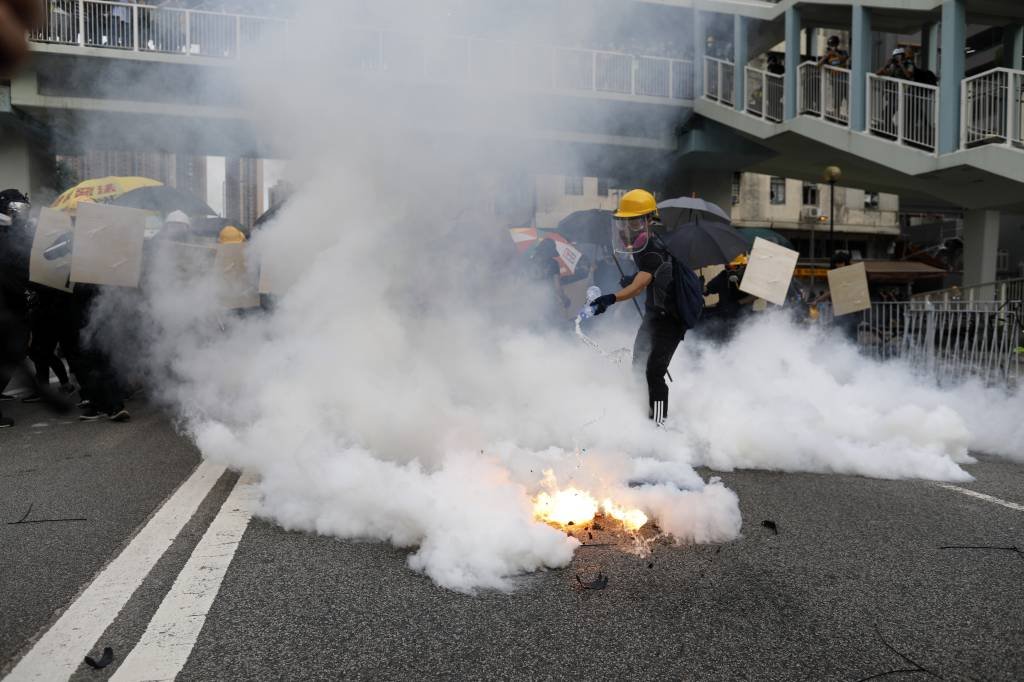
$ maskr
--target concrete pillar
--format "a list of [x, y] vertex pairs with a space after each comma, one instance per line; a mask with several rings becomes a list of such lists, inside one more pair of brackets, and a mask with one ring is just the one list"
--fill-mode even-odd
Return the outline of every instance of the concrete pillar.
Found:
[[785, 64], [784, 87], [784, 119], [788, 120], [797, 117], [797, 93], [799, 73], [801, 38], [800, 33], [801, 29], [799, 9], [794, 5], [788, 7], [785, 11], [784, 23], [785, 29]]
[[[1000, 212], [991, 210], [973, 210], [965, 212], [963, 236], [964, 243], [963, 262], [963, 284], [966, 286], [995, 281], [997, 272], [997, 255], [999, 244]], [[991, 300], [991, 293], [983, 298]]]
[[226, 219], [237, 226], [241, 222], [242, 212], [242, 159], [237, 157], [226, 157], [225, 162], [224, 206], [223, 214]]
[[1004, 32], [1004, 66], [1012, 69], [1021, 70], [1024, 66], [1021, 61], [1024, 61], [1024, 24], [1015, 24], [1005, 27]]
[[939, 32], [939, 23], [934, 23], [926, 24], [921, 28], [922, 45], [919, 64], [928, 70], [935, 71], [938, 69]]
[[866, 130], [867, 112], [867, 74], [872, 71], [872, 19], [869, 8], [855, 4], [852, 9], [852, 24], [850, 38], [850, 101], [849, 105], [851, 130], [862, 131]]
[[706, 49], [706, 36], [704, 22], [704, 13], [695, 7], [693, 8], [693, 22], [694, 62], [693, 68], [694, 80], [694, 88], [695, 98], [701, 98], [704, 94], [704, 60]]
[[805, 30], [807, 44], [806, 49], [806, 54], [811, 57], [816, 58], [821, 57], [819, 48], [820, 36], [822, 29], [818, 27], [807, 27]]
[[[39, 141], [35, 140], [16, 123], [0, 120], [0, 190], [11, 188], [27, 193], [34, 201], [46, 201], [52, 197], [42, 195], [48, 190], [52, 193], [56, 168], [55, 160]], [[0, 113], [0, 119], [5, 117]]]
[[965, 75], [965, 53], [966, 29], [965, 0], [944, 0], [942, 7], [939, 109], [939, 153], [949, 153], [959, 149], [960, 129], [960, 100], [961, 82]]
[[746, 17], [736, 14], [734, 19], [733, 59], [734, 65], [734, 106], [737, 111], [746, 111], [746, 94], [745, 89], [746, 83], [745, 68], [749, 60], [747, 32], [748, 21]]

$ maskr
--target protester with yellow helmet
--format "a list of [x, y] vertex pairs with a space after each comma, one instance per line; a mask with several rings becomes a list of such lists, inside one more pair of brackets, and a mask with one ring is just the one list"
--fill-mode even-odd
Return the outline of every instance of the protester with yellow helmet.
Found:
[[221, 229], [218, 238], [218, 243], [223, 244], [227, 244], [242, 243], [246, 241], [245, 235], [236, 226], [228, 225]]
[[[614, 303], [632, 299], [647, 290], [656, 277], [672, 277], [672, 259], [654, 232], [660, 225], [655, 197], [645, 189], [634, 189], [623, 195], [614, 216], [612, 240], [615, 252], [632, 256], [638, 271], [632, 278], [624, 277], [621, 283], [623, 287], [619, 292], [598, 297], [592, 303], [594, 314], [601, 314]], [[667, 313], [664, 302], [655, 301], [655, 296], [648, 292], [642, 321], [634, 343], [633, 368], [644, 373], [648, 387], [649, 417], [659, 424], [663, 423], [667, 414], [668, 388], [665, 377], [674, 352], [685, 335], [685, 326], [676, 318]]]

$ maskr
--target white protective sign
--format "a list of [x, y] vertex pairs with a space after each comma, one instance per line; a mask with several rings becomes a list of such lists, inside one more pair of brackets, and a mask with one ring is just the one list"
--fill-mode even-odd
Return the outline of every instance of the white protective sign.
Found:
[[67, 213], [47, 207], [41, 210], [38, 220], [30, 254], [29, 269], [29, 281], [41, 285], [67, 292], [73, 291], [69, 281], [71, 266], [70, 252], [62, 257], [51, 260], [44, 257], [43, 252], [64, 238], [69, 237], [72, 231], [71, 218]]
[[755, 241], [739, 289], [745, 292], [759, 297], [777, 305], [782, 305], [785, 300], [799, 256], [798, 252], [759, 237]]
[[555, 247], [558, 254], [568, 270], [570, 274], [574, 274], [577, 266], [582, 256], [581, 252], [570, 244], [565, 242], [555, 241]]
[[71, 269], [71, 282], [128, 287], [137, 287], [141, 276], [144, 233], [148, 212], [138, 209], [89, 203], [82, 203], [77, 206]]
[[871, 307], [865, 263], [860, 262], [855, 264], [828, 271], [828, 280], [834, 316], [840, 316], [861, 311]]

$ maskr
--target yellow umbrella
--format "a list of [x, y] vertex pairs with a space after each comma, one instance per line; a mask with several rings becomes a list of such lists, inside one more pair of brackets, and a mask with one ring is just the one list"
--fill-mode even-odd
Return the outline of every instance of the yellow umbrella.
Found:
[[149, 178], [128, 176], [124, 177], [111, 176], [107, 177], [92, 179], [84, 181], [62, 193], [52, 204], [53, 208], [73, 213], [79, 201], [85, 198], [97, 202], [105, 202], [116, 198], [128, 192], [144, 187], [162, 185], [163, 183]]

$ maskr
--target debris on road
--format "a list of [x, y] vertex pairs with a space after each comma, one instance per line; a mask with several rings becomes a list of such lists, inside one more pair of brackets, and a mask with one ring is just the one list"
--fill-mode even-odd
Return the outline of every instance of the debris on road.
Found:
[[938, 549], [951, 549], [980, 550], [1010, 551], [1017, 553], [1018, 556], [1024, 559], [1024, 550], [1021, 549], [1015, 546], [976, 546], [954, 545], [942, 546]]
[[6, 525], [32, 524], [41, 523], [73, 522], [82, 521], [87, 521], [87, 519], [83, 517], [71, 517], [44, 519], [28, 519], [28, 518], [32, 511], [34, 505], [30, 504], [26, 512], [19, 520], [15, 521], [7, 522]]
[[765, 519], [767, 520], [763, 520], [761, 525], [765, 528], [772, 531], [777, 535], [778, 531], [777, 524], [772, 520]]
[[103, 649], [101, 657], [97, 660], [90, 656], [85, 656], [85, 662], [91, 667], [95, 669], [102, 669], [110, 665], [114, 659], [113, 649], [108, 646]]
[[876, 674], [861, 679], [856, 682], [867, 682], [867, 681], [901, 673], [913, 674], [918, 673], [924, 673], [936, 679], [943, 679], [942, 677], [923, 666], [898, 650], [885, 639], [876, 625], [875, 628], [876, 634], [885, 647], [900, 658], [914, 667], [908, 668], [896, 669]]
[[576, 574], [576, 579], [581, 589], [588, 590], [601, 590], [606, 588], [608, 583], [608, 577], [599, 571], [595, 579], [591, 581], [586, 581], [581, 578], [579, 574]]

